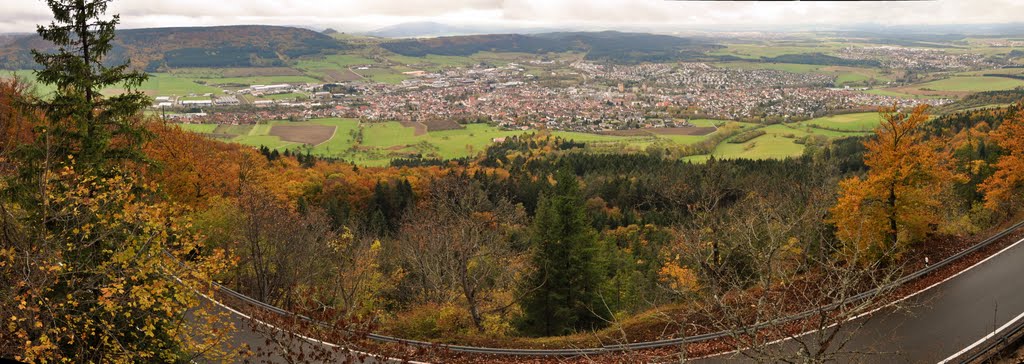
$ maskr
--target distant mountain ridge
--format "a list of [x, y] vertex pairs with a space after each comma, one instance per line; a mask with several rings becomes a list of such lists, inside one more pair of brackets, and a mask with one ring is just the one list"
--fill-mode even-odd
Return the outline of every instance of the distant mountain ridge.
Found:
[[539, 53], [574, 51], [585, 52], [588, 60], [603, 60], [627, 63], [671, 61], [682, 59], [696, 59], [705, 57], [705, 52], [722, 47], [702, 39], [643, 33], [632, 33], [612, 31], [601, 32], [559, 32], [528, 35], [518, 34], [495, 34], [395, 40], [381, 44], [384, 49], [407, 56], [423, 56], [428, 54], [464, 56], [483, 51]]
[[556, 31], [556, 28], [529, 28], [502, 26], [483, 26], [461, 25], [452, 25], [435, 22], [411, 22], [392, 25], [368, 32], [363, 34], [377, 37], [390, 38], [408, 38], [431, 37], [475, 35], [496, 34], [531, 34]]
[[[325, 52], [334, 52], [346, 49], [347, 45], [329, 36], [306, 29], [279, 26], [243, 25], [238, 26], [155, 28], [118, 30], [113, 47], [107, 58], [110, 63], [120, 63], [129, 58], [133, 67], [153, 71], [163, 67], [244, 67], [283, 66], [291, 58]], [[20, 37], [0, 46], [0, 68], [11, 69], [23, 69], [36, 67], [30, 53], [30, 49], [50, 50], [53, 46], [35, 35]]]

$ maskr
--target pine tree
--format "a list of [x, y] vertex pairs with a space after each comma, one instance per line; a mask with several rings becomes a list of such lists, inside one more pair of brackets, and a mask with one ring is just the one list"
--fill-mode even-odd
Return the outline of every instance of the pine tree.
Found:
[[597, 233], [592, 227], [586, 213], [576, 176], [564, 171], [558, 174], [556, 186], [550, 196], [543, 196], [538, 205], [531, 236], [536, 248], [534, 263], [537, 270], [525, 287], [528, 293], [524, 300], [523, 308], [525, 312], [524, 331], [538, 335], [563, 335], [579, 329], [590, 329], [600, 326], [604, 321], [601, 316], [606, 316], [599, 295], [602, 277], [602, 261], [599, 254]]
[[[120, 22], [117, 14], [104, 21], [103, 16], [110, 0], [46, 0], [55, 18], [51, 25], [38, 27], [37, 32], [44, 39], [53, 43], [57, 50], [54, 54], [32, 50], [34, 60], [43, 67], [34, 73], [40, 82], [57, 87], [52, 99], [41, 103], [50, 122], [42, 138], [50, 137], [53, 155], [62, 158], [75, 156], [79, 168], [101, 168], [109, 162], [128, 159], [143, 160], [139, 148], [147, 134], [139, 122], [140, 112], [150, 104], [150, 99], [137, 88], [149, 77], [144, 73], [128, 70], [128, 63], [110, 67], [104, 65], [104, 58], [112, 47], [111, 42], [115, 35], [115, 26]], [[118, 86], [127, 91], [120, 95], [106, 97], [99, 91], [109, 86]]]

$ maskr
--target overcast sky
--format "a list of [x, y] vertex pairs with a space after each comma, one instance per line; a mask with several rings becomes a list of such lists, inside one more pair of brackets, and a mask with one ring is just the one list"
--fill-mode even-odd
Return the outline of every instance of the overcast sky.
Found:
[[[715, 25], [771, 27], [796, 24], [826, 26], [867, 23], [892, 24], [968, 24], [1024, 22], [1024, 0], [951, 0], [884, 2], [808, 2], [613, 0], [113, 0], [110, 12], [122, 14], [122, 28], [245, 24], [297, 25], [317, 28], [332, 27], [340, 31], [359, 32], [405, 22], [431, 21], [459, 25], [486, 25], [524, 27], [576, 27], [582, 29], [611, 29], [641, 25], [671, 28], [694, 27], [715, 30]], [[0, 0], [0, 32], [32, 32], [37, 24], [49, 21], [50, 14], [43, 0]]]

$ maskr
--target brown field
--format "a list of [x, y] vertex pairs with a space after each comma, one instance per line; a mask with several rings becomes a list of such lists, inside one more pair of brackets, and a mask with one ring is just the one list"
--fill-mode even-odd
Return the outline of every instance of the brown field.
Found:
[[286, 141], [313, 145], [317, 145], [326, 141], [333, 137], [336, 127], [324, 125], [272, 125], [269, 135], [276, 136]]
[[428, 131], [428, 126], [424, 124], [419, 122], [404, 121], [399, 123], [404, 127], [409, 127], [414, 128], [414, 135], [417, 136], [425, 135]]
[[348, 69], [318, 69], [314, 71], [325, 74], [324, 75], [329, 79], [324, 81], [335, 82], [339, 82], [354, 81], [362, 79], [363, 77], [353, 72]]
[[463, 129], [464, 127], [456, 122], [451, 120], [430, 120], [423, 123], [429, 131], [435, 131], [450, 130]]
[[634, 129], [605, 131], [600, 133], [603, 134], [619, 136], [640, 136], [663, 135], [691, 135], [698, 136], [710, 134], [717, 129], [713, 127], [681, 127], [677, 128], [648, 128]]
[[247, 67], [243, 68], [228, 68], [223, 70], [223, 77], [245, 77], [268, 76], [302, 76], [303, 73], [295, 69], [284, 67]]

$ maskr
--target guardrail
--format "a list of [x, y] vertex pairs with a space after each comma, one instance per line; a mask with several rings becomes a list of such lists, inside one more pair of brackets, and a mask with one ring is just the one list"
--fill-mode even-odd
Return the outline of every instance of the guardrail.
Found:
[[983, 363], [995, 357], [1003, 350], [1024, 336], [1024, 312], [966, 348], [939, 363], [940, 364], [959, 363], [963, 364], [970, 363]]
[[[379, 342], [396, 343], [421, 347], [437, 347], [459, 352], [482, 354], [531, 356], [566, 356], [589, 355], [643, 349], [659, 348], [689, 343], [706, 341], [731, 336], [731, 331], [719, 331], [710, 333], [669, 339], [586, 348], [554, 349], [524, 349], [483, 347], [443, 344], [407, 339], [372, 333], [366, 334], [368, 338]], [[884, 290], [907, 283], [940, 269], [963, 257], [986, 247], [1024, 226], [1023, 220], [969, 248], [934, 264], [898, 279], [887, 286], [875, 288], [850, 297], [847, 301], [839, 302], [808, 310], [783, 318], [755, 324], [744, 329], [744, 331], [752, 332], [774, 325], [782, 324], [806, 318], [824, 311], [831, 311], [840, 305], [858, 301], [877, 295]], [[210, 282], [217, 290], [246, 303], [283, 316], [292, 316], [314, 324], [331, 326], [302, 315], [296, 314], [252, 298], [215, 282]], [[1020, 324], [1024, 327], [1024, 321]]]

